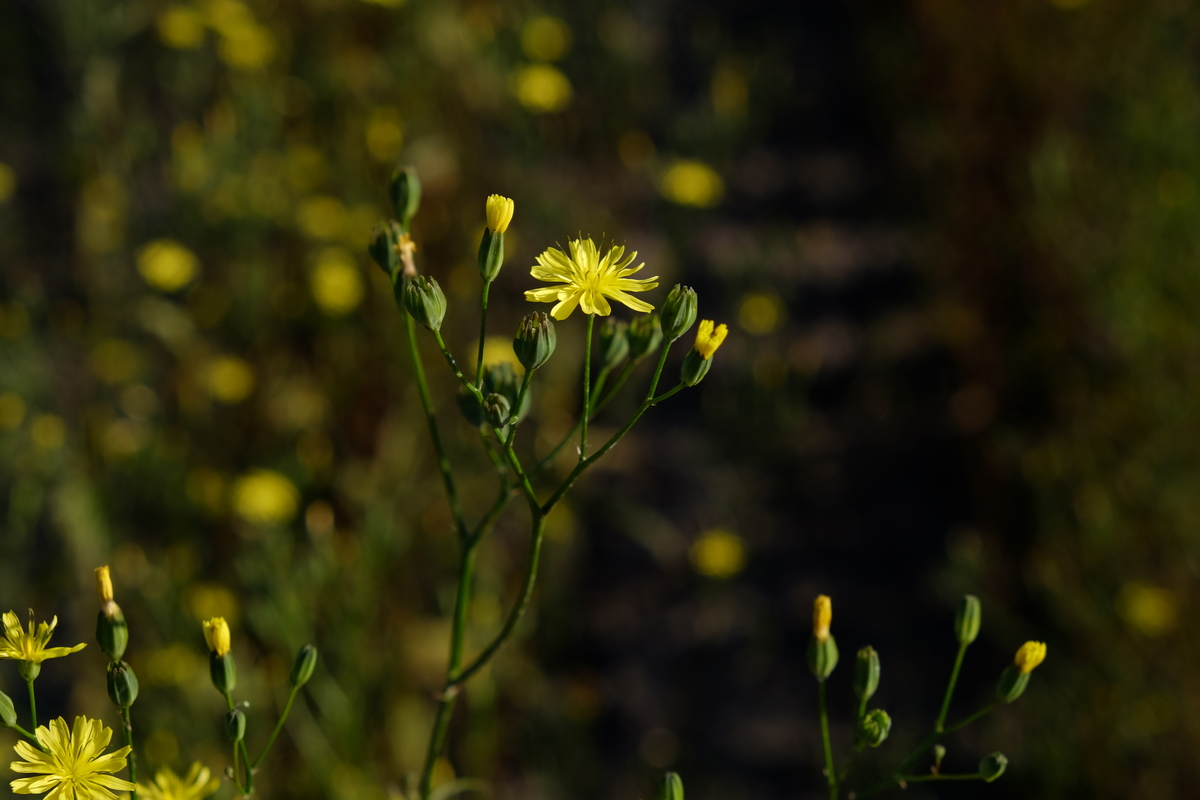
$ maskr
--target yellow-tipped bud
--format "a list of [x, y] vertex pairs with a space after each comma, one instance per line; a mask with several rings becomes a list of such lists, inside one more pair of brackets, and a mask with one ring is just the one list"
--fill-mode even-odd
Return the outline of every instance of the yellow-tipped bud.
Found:
[[111, 580], [110, 569], [107, 565], [95, 569], [98, 596], [102, 603], [107, 604], [114, 600], [113, 586]]
[[1044, 642], [1028, 641], [1017, 651], [1013, 663], [1022, 674], [1028, 674], [1046, 659], [1047, 646]]
[[231, 634], [226, 620], [221, 617], [215, 617], [203, 622], [203, 628], [206, 641], [211, 652], [218, 656], [223, 656], [231, 650]]
[[694, 346], [695, 351], [707, 362], [719, 348], [727, 336], [728, 330], [725, 324], [715, 325], [713, 320], [702, 320], [699, 325]]
[[819, 595], [814, 602], [813, 619], [813, 636], [819, 642], [824, 642], [829, 638], [832, 615], [831, 598], [825, 595]]
[[505, 233], [513, 217], [515, 205], [513, 200], [499, 195], [493, 194], [486, 199], [486, 216], [488, 229], [496, 233]]

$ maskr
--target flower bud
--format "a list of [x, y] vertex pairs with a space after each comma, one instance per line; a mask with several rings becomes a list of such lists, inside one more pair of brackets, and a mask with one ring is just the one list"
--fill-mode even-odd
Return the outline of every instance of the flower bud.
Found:
[[1029, 674], [1021, 671], [1016, 665], [1009, 665], [1002, 674], [996, 689], [996, 697], [1000, 702], [1011, 703], [1020, 697], [1027, 687], [1029, 680]]
[[408, 311], [416, 321], [433, 331], [439, 331], [447, 309], [447, 301], [436, 280], [425, 276], [417, 276], [408, 283], [405, 293], [405, 304]]
[[213, 654], [220, 656], [227, 654], [231, 648], [231, 634], [227, 623], [223, 617], [214, 617], [202, 623], [206, 643]]
[[17, 716], [14, 704], [12, 700], [7, 694], [0, 692], [0, 723], [5, 727], [10, 728], [17, 724]]
[[726, 337], [728, 330], [725, 324], [717, 325], [711, 320], [702, 320], [698, 328], [693, 348], [685, 357], [681, 370], [681, 382], [688, 386], [693, 386], [699, 383], [707, 373], [711, 366], [711, 359]]
[[485, 418], [482, 405], [476, 394], [464, 386], [460, 387], [456, 394], [456, 402], [460, 411], [465, 419], [474, 427], [478, 427], [483, 424]]
[[545, 364], [554, 352], [556, 347], [556, 332], [554, 323], [549, 314], [534, 312], [523, 317], [519, 325], [513, 344], [513, 348], [519, 362], [528, 370], [536, 370]]
[[660, 784], [656, 800], [684, 800], [684, 792], [682, 782], [680, 776], [674, 772], [668, 772], [664, 776]]
[[600, 326], [599, 334], [600, 356], [601, 366], [606, 369], [612, 369], [628, 355], [630, 349], [627, 334], [628, 324], [609, 315]]
[[632, 361], [636, 361], [656, 351], [661, 345], [663, 337], [658, 315], [654, 313], [636, 315], [629, 324], [627, 335], [629, 343], [629, 357]]
[[980, 761], [979, 766], [979, 771], [980, 775], [985, 782], [992, 782], [998, 779], [1005, 771], [1009, 760], [1001, 752], [994, 752]]
[[940, 768], [946, 753], [946, 748], [940, 743], [934, 745], [932, 749], [934, 760], [933, 770], [935, 775]]
[[877, 690], [880, 678], [880, 659], [873, 647], [868, 646], [859, 650], [856, 655], [855, 669], [853, 683], [854, 693], [859, 699], [865, 701], [870, 699]]
[[298, 688], [307, 683], [311, 678], [314, 671], [318, 655], [317, 649], [311, 645], [304, 645], [297, 654], [289, 676], [289, 680], [292, 686]]
[[973, 595], [965, 595], [960, 601], [956, 612], [955, 623], [955, 632], [960, 645], [969, 645], [977, 638], [981, 623], [981, 605], [979, 599]]
[[504, 255], [504, 234], [513, 216], [514, 204], [512, 200], [498, 195], [492, 195], [487, 198], [486, 207], [487, 227], [483, 234], [477, 257], [478, 269], [484, 282], [490, 284], [498, 275], [502, 266]]
[[1019, 649], [1014, 658], [1014, 664], [1022, 674], [1028, 674], [1045, 660], [1047, 649], [1046, 644], [1042, 642], [1028, 641]]
[[680, 379], [683, 384], [690, 387], [699, 384], [707, 374], [711, 367], [711, 361], [700, 357], [696, 350], [691, 350], [685, 356], [680, 373]]
[[127, 709], [132, 706], [138, 697], [139, 685], [136, 675], [130, 666], [121, 660], [109, 664], [107, 671], [107, 686], [109, 697], [118, 708]]
[[502, 362], [485, 367], [484, 376], [481, 385], [481, 392], [485, 398], [489, 394], [496, 393], [502, 395], [508, 400], [510, 408], [510, 415], [520, 422], [528, 412], [531, 404], [532, 392], [526, 392], [524, 399], [518, 409], [517, 402], [520, 397], [521, 380], [516, 374], [511, 364], [506, 362]]
[[402, 266], [398, 246], [404, 233], [400, 224], [394, 220], [383, 220], [374, 226], [368, 246], [368, 252], [377, 265], [394, 280]]
[[421, 196], [421, 185], [414, 167], [398, 167], [393, 173], [389, 189], [389, 193], [393, 208], [394, 215], [406, 233], [410, 228], [411, 220], [419, 208]]
[[820, 683], [829, 677], [836, 667], [839, 656], [835, 638], [829, 634], [824, 640], [819, 640], [814, 636], [810, 641], [807, 653], [807, 658], [810, 669]]
[[236, 685], [236, 666], [232, 655], [229, 651], [222, 655], [212, 652], [210, 656], [210, 674], [214, 687], [223, 694], [231, 693]]
[[812, 626], [813, 637], [819, 641], [823, 641], [829, 636], [832, 618], [832, 612], [831, 597], [821, 594], [814, 600]]
[[511, 412], [511, 405], [506, 397], [497, 393], [491, 393], [484, 398], [483, 407], [485, 418], [492, 427], [499, 429], [508, 423]]
[[874, 709], [865, 714], [860, 721], [857, 732], [858, 741], [872, 747], [877, 747], [885, 741], [890, 733], [891, 723], [890, 717], [883, 709]]
[[122, 611], [115, 601], [109, 567], [105, 566], [96, 569], [97, 591], [102, 606], [97, 618], [96, 637], [102, 650], [113, 663], [121, 660], [128, 644], [128, 628]]
[[668, 343], [675, 341], [688, 331], [695, 322], [698, 311], [698, 297], [692, 288], [677, 284], [671, 291], [663, 303], [660, 316], [662, 334]]
[[485, 205], [485, 212], [488, 230], [502, 235], [507, 230], [514, 214], [515, 204], [513, 200], [497, 194], [491, 194], [487, 199]]
[[235, 743], [242, 741], [245, 735], [246, 723], [246, 719], [244, 714], [241, 709], [235, 708], [227, 713], [225, 717], [225, 727], [228, 738]]

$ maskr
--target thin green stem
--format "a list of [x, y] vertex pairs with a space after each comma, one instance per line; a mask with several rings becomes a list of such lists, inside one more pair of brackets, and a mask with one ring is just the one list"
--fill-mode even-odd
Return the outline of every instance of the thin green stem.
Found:
[[958, 730], [966, 726], [987, 714], [996, 707], [998, 703], [993, 702], [980, 709], [973, 714], [957, 723], [946, 728], [944, 732], [947, 734]]
[[[131, 716], [129, 707], [121, 707], [121, 713], [123, 724], [126, 744], [130, 749], [127, 761], [129, 773], [129, 781], [137, 786], [137, 764], [136, 753], [134, 749]], [[131, 800], [137, 800], [137, 791], [136, 788], [131, 791]]]
[[941, 708], [935, 724], [935, 731], [942, 731], [962, 664], [966, 650], [968, 646], [969, 642], [964, 642], [960, 644]]
[[459, 368], [456, 361], [450, 352], [439, 330], [434, 330], [433, 332], [435, 339], [444, 358], [454, 374], [461, 384], [475, 395], [478, 400], [482, 402], [483, 396], [480, 390], [471, 382], [467, 380]]
[[475, 374], [475, 385], [476, 389], [480, 389], [482, 385], [483, 371], [483, 364], [485, 348], [486, 332], [486, 324], [488, 308], [488, 299], [491, 282], [485, 281], [483, 287], [481, 297], [481, 308], [479, 341], [477, 359], [477, 364]]
[[916, 783], [938, 781], [973, 780], [979, 780], [983, 779], [982, 774], [977, 772], [972, 774], [953, 774], [903, 775], [897, 779], [906, 783]]
[[[240, 776], [240, 764], [238, 743], [234, 742], [232, 745], [233, 778], [240, 794], [244, 796], [248, 795], [249, 790], [243, 786]], [[234, 709], [234, 702], [230, 692], [223, 692], [224, 696], [227, 702], [227, 707], [230, 712]]]
[[256, 770], [267, 754], [273, 745], [284, 726], [296, 697], [300, 691], [300, 687], [292, 686], [287, 700], [279, 718], [270, 736], [259, 754], [254, 760], [251, 766], [251, 770]]
[[579, 460], [581, 464], [587, 459], [588, 419], [590, 415], [591, 404], [590, 393], [591, 385], [590, 381], [592, 340], [595, 315], [589, 313], [585, 341], [583, 381], [583, 409], [581, 415], [581, 430], [579, 456]]
[[437, 761], [444, 749], [457, 692], [443, 695], [436, 710], [433, 727], [427, 752], [418, 788], [419, 795], [422, 800], [427, 800], [430, 794], [433, 772]]
[[819, 713], [826, 775], [829, 788], [829, 794], [830, 800], [837, 800], [838, 790], [838, 779], [834, 765], [829, 727], [826, 697], [826, 688], [825, 681], [818, 681]]
[[44, 752], [46, 752], [45, 748], [37, 738], [36, 735], [26, 730], [17, 724], [15, 723], [10, 727], [30, 740], [40, 749]]
[[593, 417], [595, 412], [595, 406], [597, 401], [603, 393], [604, 386], [611, 371], [611, 367], [607, 366], [603, 366], [597, 375], [596, 379], [591, 387], [588, 414], [589, 419]]
[[34, 686], [34, 680], [30, 678], [26, 681], [28, 690], [30, 705], [30, 710], [32, 723], [31, 727], [36, 730], [38, 726], [35, 691]]
[[[249, 796], [253, 791], [253, 771], [244, 738], [235, 743], [233, 747], [234, 775], [235, 782], [243, 796]], [[238, 778], [239, 753], [244, 768], [245, 782], [244, 786]], [[235, 705], [231, 693], [225, 691], [224, 695], [227, 702], [228, 711], [233, 711]]]

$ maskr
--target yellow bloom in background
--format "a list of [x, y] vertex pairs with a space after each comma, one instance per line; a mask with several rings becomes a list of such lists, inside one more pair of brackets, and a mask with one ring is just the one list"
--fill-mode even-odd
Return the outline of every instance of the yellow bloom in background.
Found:
[[153, 287], [165, 292], [174, 292], [189, 284], [196, 276], [199, 270], [199, 262], [194, 253], [175, 240], [165, 238], [152, 241], [142, 248], [137, 259], [137, 269], [145, 281]]
[[572, 98], [573, 92], [569, 79], [558, 69], [550, 65], [540, 64], [521, 67], [513, 75], [513, 91], [521, 105], [532, 113], [541, 114], [557, 112], [567, 108]]
[[403, 144], [403, 125], [399, 111], [391, 106], [381, 106], [372, 111], [367, 123], [365, 133], [367, 149], [374, 159], [384, 162], [392, 162], [399, 154]]
[[785, 314], [784, 304], [779, 296], [773, 293], [752, 293], [746, 295], [739, 304], [738, 317], [739, 324], [745, 331], [754, 335], [765, 335], [775, 330], [783, 319]]
[[329, 247], [320, 253], [310, 280], [310, 286], [313, 297], [320, 309], [329, 316], [338, 317], [347, 315], [359, 306], [364, 296], [364, 286], [361, 272], [354, 258], [348, 250], [340, 247]]
[[1046, 644], [1042, 642], [1028, 641], [1016, 653], [1014, 663], [1021, 673], [1028, 673], [1042, 663], [1045, 658], [1047, 650]]
[[343, 203], [336, 198], [322, 195], [307, 199], [298, 206], [296, 218], [298, 225], [302, 232], [313, 238], [331, 240], [340, 237], [347, 222], [347, 212]]
[[689, 549], [689, 556], [695, 570], [706, 577], [727, 578], [740, 573], [746, 564], [746, 553], [742, 539], [737, 535], [724, 529], [715, 529], [704, 532]]
[[77, 716], [70, 731], [62, 717], [50, 721], [49, 727], [39, 726], [34, 733], [47, 752], [40, 750], [23, 740], [18, 740], [13, 749], [23, 761], [13, 761], [9, 767], [17, 773], [33, 773], [34, 777], [20, 778], [11, 782], [12, 791], [19, 794], [47, 794], [47, 800], [117, 800], [117, 791], [128, 791], [137, 788], [135, 784], [110, 774], [124, 770], [131, 747], [126, 746], [107, 754], [102, 753], [112, 739], [112, 730], [99, 721]]
[[1123, 585], [1117, 598], [1117, 612], [1131, 627], [1148, 636], [1159, 636], [1171, 630], [1177, 625], [1178, 617], [1174, 596], [1170, 591], [1164, 588], [1137, 582], [1130, 582]]
[[222, 403], [235, 404], [247, 398], [255, 388], [256, 380], [252, 365], [240, 358], [226, 355], [212, 359], [205, 367], [204, 376], [206, 388], [212, 397]]
[[515, 205], [513, 200], [493, 193], [486, 199], [485, 210], [488, 228], [497, 233], [505, 233], [513, 217]]
[[570, 256], [556, 248], [549, 248], [536, 258], [538, 264], [531, 268], [531, 274], [535, 279], [548, 282], [563, 282], [558, 286], [529, 290], [524, 295], [529, 302], [556, 302], [551, 315], [558, 320], [566, 320], [578, 304], [586, 314], [606, 316], [612, 312], [606, 297], [618, 301], [635, 311], [650, 312], [654, 307], [650, 304], [633, 297], [627, 293], [647, 291], [658, 286], [657, 278], [635, 279], [629, 277], [642, 269], [644, 263], [634, 267], [629, 266], [637, 256], [636, 250], [626, 257], [624, 246], [613, 246], [601, 257], [595, 242], [590, 238], [569, 241]]
[[203, 621], [202, 626], [206, 642], [210, 650], [218, 656], [223, 656], [231, 650], [231, 635], [229, 627], [225, 619], [221, 617], [216, 617]]
[[299, 500], [298, 492], [290, 480], [278, 472], [267, 470], [259, 470], [237, 480], [232, 489], [232, 506], [235, 513], [247, 522], [260, 525], [274, 525], [287, 523], [295, 516]]
[[50, 623], [43, 622], [35, 627], [31, 610], [28, 631], [23, 629], [16, 614], [11, 611], [2, 615], [5, 639], [0, 645], [0, 659], [9, 659], [41, 664], [45, 659], [61, 657], [79, 651], [87, 645], [81, 644], [72, 647], [45, 648], [57, 625], [56, 615]]
[[813, 617], [813, 636], [819, 642], [825, 642], [829, 637], [832, 618], [832, 608], [830, 596], [825, 595], [819, 595], [814, 602]]
[[728, 330], [725, 324], [715, 326], [714, 320], [702, 320], [698, 325], [694, 348], [703, 359], [709, 360], [719, 348], [727, 336]]
[[527, 21], [521, 29], [521, 46], [526, 56], [533, 60], [550, 62], [559, 60], [569, 51], [572, 43], [572, 34], [568, 25], [561, 19], [547, 15], [538, 15]]
[[181, 778], [169, 767], [161, 767], [155, 775], [154, 783], [150, 785], [137, 785], [138, 796], [146, 800], [202, 800], [215, 792], [220, 787], [220, 780], [212, 776], [210, 770], [199, 762], [194, 762], [185, 776]]
[[60, 416], [53, 414], [41, 414], [32, 419], [30, 426], [30, 438], [35, 446], [43, 450], [54, 450], [64, 446], [66, 435], [66, 426], [64, 421]]
[[172, 6], [163, 11], [157, 18], [157, 27], [160, 40], [169, 47], [180, 49], [191, 49], [199, 47], [204, 41], [205, 33], [204, 16], [194, 9], [180, 6]]
[[660, 183], [660, 191], [664, 198], [676, 204], [701, 208], [713, 207], [720, 201], [724, 193], [724, 182], [718, 173], [706, 164], [693, 160], [684, 160], [676, 163], [663, 174]]
[[23, 422], [26, 414], [27, 407], [24, 399], [14, 392], [6, 392], [0, 396], [0, 430], [14, 430]]
[[4, 202], [10, 199], [15, 192], [17, 184], [15, 172], [6, 164], [0, 161], [0, 202]]

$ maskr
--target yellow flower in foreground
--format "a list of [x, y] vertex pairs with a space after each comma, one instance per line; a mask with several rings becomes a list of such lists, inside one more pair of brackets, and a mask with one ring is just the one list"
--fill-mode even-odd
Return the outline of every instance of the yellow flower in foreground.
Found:
[[728, 330], [725, 324], [716, 326], [713, 320], [702, 320], [698, 327], [694, 348], [704, 360], [709, 360], [718, 349], [726, 338]]
[[27, 632], [23, 629], [16, 614], [10, 611], [3, 614], [2, 618], [5, 640], [0, 643], [0, 659], [10, 659], [34, 663], [40, 663], [46, 659], [60, 657], [76, 652], [84, 648], [87, 644], [80, 644], [73, 647], [65, 647], [45, 648], [57, 625], [57, 616], [49, 623], [43, 622], [35, 628], [32, 613]]
[[1044, 661], [1047, 650], [1046, 644], [1042, 642], [1028, 641], [1017, 651], [1014, 662], [1020, 672], [1027, 674]]
[[112, 731], [101, 722], [80, 716], [75, 718], [73, 730], [68, 730], [67, 723], [61, 717], [51, 721], [49, 727], [39, 726], [35, 732], [37, 739], [46, 749], [46, 753], [19, 739], [14, 748], [23, 761], [13, 761], [9, 767], [17, 773], [34, 773], [34, 777], [20, 778], [11, 782], [12, 791], [19, 794], [48, 794], [48, 800], [118, 800], [115, 791], [135, 790], [135, 784], [110, 774], [124, 769], [130, 748], [126, 746], [107, 754], [102, 754], [112, 738]]
[[202, 800], [215, 792], [220, 786], [219, 779], [211, 776], [210, 770], [199, 762], [194, 762], [185, 776], [181, 778], [169, 767], [160, 768], [155, 776], [154, 783], [148, 786], [139, 784], [137, 788], [138, 795], [145, 800]]
[[647, 279], [634, 279], [629, 277], [642, 269], [644, 263], [632, 268], [629, 266], [637, 256], [636, 251], [625, 257], [623, 246], [612, 246], [602, 258], [595, 243], [589, 238], [569, 241], [570, 256], [556, 248], [549, 248], [536, 259], [538, 263], [530, 271], [535, 279], [548, 282], [561, 281], [562, 285], [530, 290], [525, 293], [526, 300], [533, 302], [557, 302], [551, 313], [556, 320], [565, 320], [578, 304], [584, 313], [605, 316], [612, 312], [606, 298], [611, 298], [638, 312], [650, 312], [655, 307], [626, 293], [646, 291], [658, 287], [657, 276]]
[[209, 649], [218, 656], [223, 656], [231, 650], [231, 634], [226, 620], [222, 617], [215, 617], [202, 622], [204, 635]]
[[819, 642], [824, 642], [829, 638], [832, 615], [831, 599], [826, 595], [819, 595], [814, 602], [813, 619], [813, 636]]
[[506, 231], [513, 217], [515, 204], [513, 200], [493, 193], [487, 198], [485, 208], [488, 229], [496, 233], [502, 233]]

